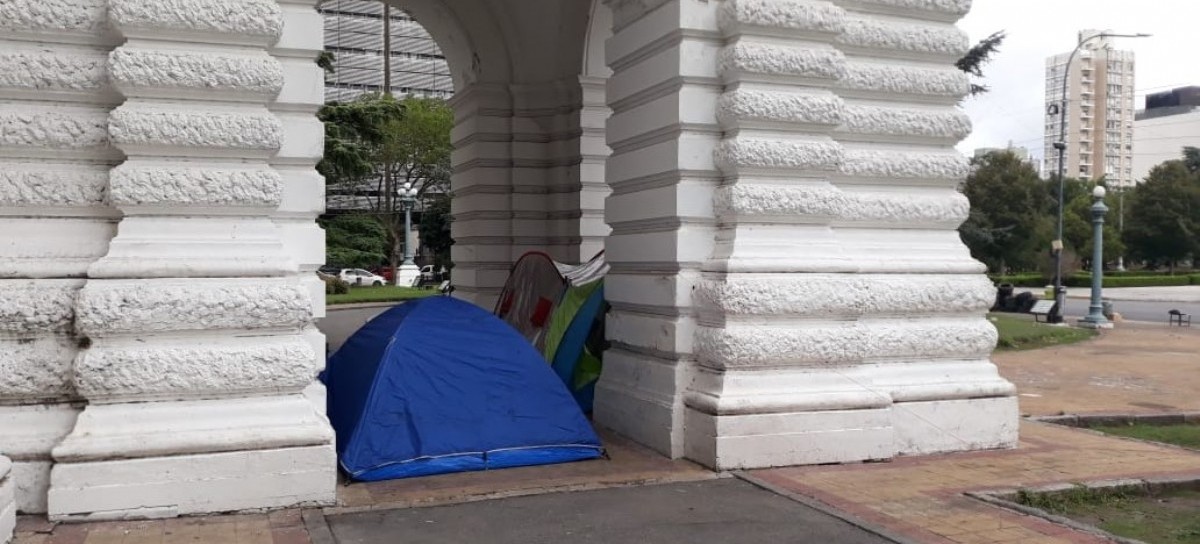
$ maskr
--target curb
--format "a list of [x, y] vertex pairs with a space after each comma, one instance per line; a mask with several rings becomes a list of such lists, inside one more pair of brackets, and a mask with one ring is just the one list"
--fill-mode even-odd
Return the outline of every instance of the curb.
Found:
[[1095, 426], [1104, 426], [1127, 425], [1142, 423], [1153, 425], [1171, 425], [1200, 423], [1200, 411], [1190, 411], [1186, 412], [1148, 413], [1141, 414], [1121, 413], [1067, 414], [1052, 416], [1039, 416], [1028, 418], [1036, 421], [1086, 429]]
[[1051, 522], [1081, 532], [1123, 544], [1147, 544], [1146, 542], [1113, 534], [1098, 527], [1081, 522], [1037, 508], [1020, 504], [1005, 497], [1024, 490], [1036, 493], [1050, 493], [1066, 491], [1079, 486], [1094, 490], [1127, 488], [1148, 490], [1154, 488], [1166, 488], [1174, 486], [1185, 485], [1190, 489], [1195, 488], [1200, 479], [1200, 474], [1196, 477], [1154, 478], [1140, 478], [1086, 481], [1073, 484], [1054, 484], [1032, 488], [1013, 489], [967, 492], [963, 495], [987, 504]]
[[867, 532], [899, 544], [921, 544], [917, 541], [897, 534], [890, 530], [833, 507], [815, 498], [782, 488], [764, 481], [745, 472], [738, 471], [730, 473], [735, 477], [762, 489], [771, 492], [835, 518]]
[[326, 313], [338, 311], [377, 308], [389, 308], [407, 302], [407, 300], [402, 300], [398, 301], [372, 302], [326, 305]]

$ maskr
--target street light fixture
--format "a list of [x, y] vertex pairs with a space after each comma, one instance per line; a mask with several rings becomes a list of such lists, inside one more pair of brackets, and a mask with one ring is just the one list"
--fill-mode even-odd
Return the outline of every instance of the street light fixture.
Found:
[[1080, 326], [1093, 329], [1106, 328], [1112, 328], [1112, 323], [1104, 316], [1102, 297], [1103, 273], [1103, 233], [1104, 217], [1108, 210], [1104, 202], [1106, 191], [1103, 185], [1097, 185], [1093, 190], [1094, 203], [1091, 209], [1093, 232], [1093, 244], [1091, 290], [1091, 297], [1088, 315], [1080, 320]]
[[407, 182], [399, 189], [399, 199], [403, 207], [405, 215], [403, 255], [403, 261], [396, 274], [395, 280], [397, 285], [412, 285], [419, 276], [420, 272], [413, 259], [411, 224], [411, 213], [414, 207], [418, 192], [411, 182]]
[[1141, 38], [1152, 36], [1146, 33], [1125, 34], [1102, 32], [1080, 40], [1069, 56], [1063, 72], [1063, 80], [1060, 103], [1057, 108], [1059, 116], [1059, 140], [1053, 144], [1058, 156], [1058, 198], [1057, 237], [1053, 244], [1055, 265], [1054, 290], [1056, 303], [1053, 314], [1049, 315], [1047, 321], [1054, 323], [1062, 323], [1066, 299], [1062, 275], [1062, 244], [1064, 225], [1064, 198], [1065, 186], [1064, 179], [1066, 140], [1066, 121], [1067, 99], [1072, 63], [1077, 53], [1090, 41], [1103, 38], [1114, 37]]

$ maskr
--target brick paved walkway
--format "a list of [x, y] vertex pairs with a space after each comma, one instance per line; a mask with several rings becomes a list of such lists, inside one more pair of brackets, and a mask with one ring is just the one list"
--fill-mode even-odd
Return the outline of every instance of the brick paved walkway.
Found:
[[300, 509], [293, 509], [267, 514], [197, 517], [147, 521], [125, 521], [53, 525], [41, 519], [27, 516], [18, 520], [16, 544], [284, 544], [310, 544], [311, 540], [303, 523]]
[[1037, 518], [1014, 513], [962, 495], [968, 491], [982, 491], [1121, 478], [1188, 477], [1200, 478], [1200, 453], [1097, 435], [1092, 432], [1027, 421], [1021, 427], [1021, 443], [1016, 450], [906, 458], [874, 464], [784, 468], [751, 472], [748, 476], [774, 487], [813, 498], [917, 542], [974, 544], [1008, 542], [1051, 543], [1108, 542]]
[[1200, 338], [1200, 328], [1169, 328], [1165, 326], [1126, 323], [1113, 330], [1103, 331], [1101, 338], [1078, 344], [1030, 351], [996, 353], [993, 358], [1003, 375], [1018, 387], [1022, 414], [1055, 415], [1062, 413], [1090, 413], [1105, 412], [1138, 413], [1187, 411], [1200, 410]]

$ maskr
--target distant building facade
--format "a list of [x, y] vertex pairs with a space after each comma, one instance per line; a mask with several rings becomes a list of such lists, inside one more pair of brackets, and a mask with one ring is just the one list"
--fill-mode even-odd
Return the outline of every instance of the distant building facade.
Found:
[[[382, 93], [384, 84], [384, 7], [381, 2], [370, 0], [324, 0], [317, 8], [324, 18], [325, 50], [334, 55], [334, 73], [326, 75], [326, 101], [347, 101], [366, 93]], [[402, 10], [391, 8], [390, 15], [392, 92], [396, 95], [411, 95], [444, 98], [449, 98], [454, 90], [446, 60], [438, 46], [424, 28]]]
[[994, 147], [976, 148], [973, 153], [973, 157], [977, 159], [994, 152], [1011, 152], [1019, 159], [1037, 171], [1040, 178], [1042, 175], [1042, 166], [1041, 162], [1031, 155], [1030, 151], [1024, 147], [1015, 146], [1010, 142], [1007, 147]]
[[[1048, 113], [1061, 102], [1064, 80], [1067, 84], [1065, 176], [1086, 179], [1106, 178], [1111, 186], [1128, 186], [1134, 183], [1133, 163], [1134, 149], [1133, 134], [1134, 112], [1134, 52], [1113, 49], [1110, 38], [1099, 38], [1091, 41], [1077, 53], [1069, 74], [1065, 72], [1070, 52], [1049, 57], [1046, 61], [1046, 76], [1045, 101]], [[1046, 174], [1052, 176], [1058, 172], [1058, 151], [1052, 146], [1060, 137], [1059, 114], [1048, 114], [1046, 119], [1044, 160]], [[1103, 31], [1096, 30], [1084, 30], [1079, 33], [1080, 42]]]
[[1134, 124], [1134, 144], [1133, 167], [1134, 178], [1139, 182], [1145, 179], [1153, 167], [1167, 160], [1179, 159], [1185, 146], [1200, 147], [1200, 86], [1190, 86], [1148, 95], [1145, 99], [1145, 109], [1137, 112]]

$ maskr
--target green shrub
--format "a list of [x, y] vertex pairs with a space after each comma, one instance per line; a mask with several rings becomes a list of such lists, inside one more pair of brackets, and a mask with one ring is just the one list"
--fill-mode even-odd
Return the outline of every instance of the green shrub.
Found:
[[1193, 274], [1189, 276], [1191, 286], [1192, 285], [1200, 285], [1200, 274]]
[[[1106, 273], [1104, 279], [1104, 288], [1137, 287], [1182, 286], [1191, 284], [1191, 278], [1187, 276], [1172, 276], [1166, 275], [1144, 276], [1123, 276], [1111, 277]], [[1080, 274], [1067, 279], [1066, 285], [1070, 287], [1091, 287], [1091, 274]]]
[[349, 293], [350, 289], [349, 283], [337, 277], [323, 277], [322, 279], [325, 284], [325, 295], [341, 295]]

